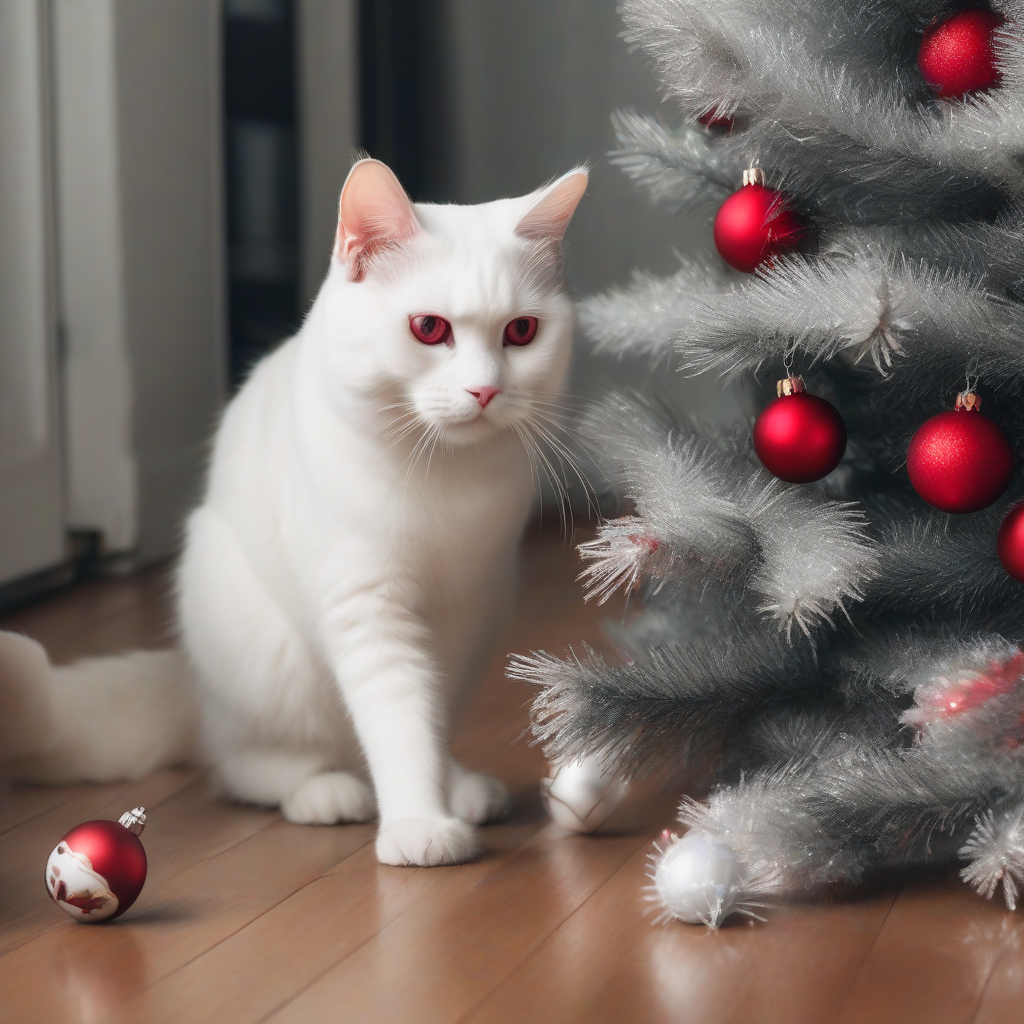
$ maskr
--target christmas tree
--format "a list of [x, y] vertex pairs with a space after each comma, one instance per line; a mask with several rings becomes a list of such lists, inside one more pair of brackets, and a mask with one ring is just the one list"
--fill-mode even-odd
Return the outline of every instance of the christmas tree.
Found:
[[681, 114], [678, 128], [632, 112], [617, 113], [618, 163], [654, 198], [677, 208], [710, 203], [717, 245], [664, 280], [638, 274], [630, 286], [582, 303], [581, 326], [598, 351], [648, 357], [689, 373], [712, 371], [778, 386], [756, 423], [716, 430], [627, 395], [608, 398], [584, 425], [622, 499], [621, 514], [601, 522], [597, 539], [582, 546], [587, 596], [601, 601], [620, 587], [637, 592], [626, 620], [611, 630], [622, 664], [584, 649], [563, 660], [543, 653], [516, 660], [511, 672], [540, 686], [533, 708], [533, 733], [555, 764], [597, 756], [607, 772], [629, 777], [654, 771], [687, 780], [682, 837], [668, 836], [654, 855], [654, 892], [669, 915], [714, 926], [733, 911], [853, 880], [876, 866], [959, 859], [965, 881], [1014, 908], [1024, 876], [1024, 539], [1020, 459], [1024, 429], [1024, 2], [1008, 0], [965, 10], [933, 0], [624, 0], [626, 40], [644, 49]]

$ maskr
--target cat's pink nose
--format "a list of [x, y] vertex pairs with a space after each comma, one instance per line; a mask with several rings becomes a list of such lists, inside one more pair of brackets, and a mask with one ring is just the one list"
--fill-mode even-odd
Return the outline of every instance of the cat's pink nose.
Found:
[[485, 408], [494, 397], [501, 392], [500, 388], [492, 386], [484, 386], [476, 388], [467, 388], [466, 390], [475, 397], [482, 408]]

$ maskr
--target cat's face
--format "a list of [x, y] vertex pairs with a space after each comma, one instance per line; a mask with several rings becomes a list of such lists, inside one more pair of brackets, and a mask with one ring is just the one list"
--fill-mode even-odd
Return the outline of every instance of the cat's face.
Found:
[[[343, 194], [338, 250], [323, 292], [310, 316], [324, 317], [320, 335], [329, 387], [337, 387], [349, 412], [363, 418], [366, 426], [393, 436], [405, 431], [412, 440], [430, 435], [456, 446], [481, 443], [499, 434], [538, 430], [554, 413], [569, 367], [573, 325], [572, 304], [563, 289], [559, 249], [562, 235], [587, 183], [585, 172], [573, 172], [531, 196], [474, 206], [412, 206], [384, 165], [366, 161], [356, 167]], [[352, 178], [368, 164], [372, 180], [351, 198]]]

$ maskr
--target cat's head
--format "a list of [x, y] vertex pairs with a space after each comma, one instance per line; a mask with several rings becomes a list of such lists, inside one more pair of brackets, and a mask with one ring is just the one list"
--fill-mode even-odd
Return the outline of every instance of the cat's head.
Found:
[[352, 168], [341, 195], [337, 239], [330, 272], [307, 325], [315, 332], [327, 385], [368, 425], [382, 418], [413, 435], [427, 431], [452, 444], [476, 444], [498, 434], [522, 430], [549, 418], [565, 383], [572, 345], [573, 307], [564, 289], [560, 252], [563, 234], [588, 183], [586, 170], [574, 170], [528, 196], [472, 206], [413, 204], [392, 172], [377, 160], [361, 160]]

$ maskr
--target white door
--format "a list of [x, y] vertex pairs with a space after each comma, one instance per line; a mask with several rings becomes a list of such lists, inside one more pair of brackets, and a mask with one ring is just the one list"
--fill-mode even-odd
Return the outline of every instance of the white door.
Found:
[[64, 560], [65, 552], [56, 369], [56, 331], [49, 154], [47, 20], [47, 0], [0, 0], [0, 585], [54, 566]]

